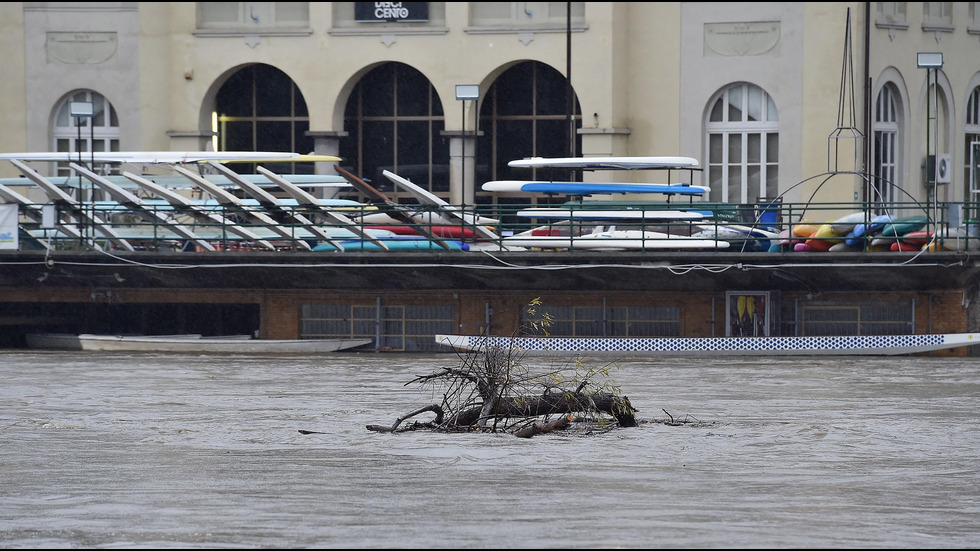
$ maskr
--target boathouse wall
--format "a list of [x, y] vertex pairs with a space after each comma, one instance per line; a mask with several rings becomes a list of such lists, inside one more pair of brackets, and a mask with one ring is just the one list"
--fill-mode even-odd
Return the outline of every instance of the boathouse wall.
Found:
[[[540, 312], [555, 313], [559, 323], [550, 332], [556, 336], [662, 336], [709, 337], [735, 334], [810, 335], [959, 333], [980, 331], [977, 264], [969, 254], [933, 251], [929, 255], [875, 254], [873, 263], [866, 254], [788, 255], [770, 253], [625, 255], [613, 253], [510, 253], [506, 255], [467, 255], [464, 262], [454, 253], [384, 253], [384, 263], [371, 253], [332, 256], [272, 253], [115, 253], [113, 260], [93, 253], [10, 251], [0, 265], [0, 346], [17, 347], [27, 332], [61, 332], [155, 334], [196, 333], [208, 335], [248, 334], [281, 339], [371, 336], [379, 350], [433, 352], [444, 348], [434, 344], [434, 334], [480, 335], [489, 325], [492, 335], [511, 335], [524, 328], [523, 308], [536, 300]], [[757, 312], [752, 325], [738, 319], [736, 302], [754, 297]]]
[[[221, 289], [56, 288], [0, 288], [4, 314], [0, 319], [9, 346], [22, 342], [13, 335], [31, 331], [67, 330], [90, 333], [109, 333], [122, 331], [155, 334], [191, 332], [243, 332], [243, 328], [261, 338], [282, 339], [310, 338], [304, 332], [304, 308], [331, 306], [355, 307], [367, 312], [368, 326], [373, 312], [396, 312], [392, 314], [379, 314], [375, 331], [382, 333], [404, 331], [401, 337], [418, 336], [423, 329], [410, 329], [411, 324], [425, 324], [424, 314], [407, 314], [399, 321], [406, 329], [391, 326], [392, 320], [411, 308], [440, 308], [453, 313], [451, 320], [432, 332], [479, 334], [488, 329], [492, 335], [517, 335], [525, 321], [521, 313], [533, 301], [541, 311], [560, 309], [599, 311], [639, 307], [657, 307], [678, 311], [676, 331], [662, 336], [709, 337], [726, 335], [726, 291], [691, 292], [661, 291], [520, 291], [396, 290], [376, 289], [353, 292], [332, 289], [291, 291], [287, 290]], [[780, 292], [771, 294], [770, 334], [792, 334], [799, 330], [793, 316], [803, 308], [818, 308], [848, 316], [860, 304], [911, 304], [909, 320], [887, 320], [908, 325], [908, 333], [950, 333], [975, 331], [969, 320], [977, 318], [975, 303], [965, 289], [939, 289], [930, 291], [861, 292], [853, 291], [827, 292], [815, 296], [802, 292]], [[933, 355], [967, 355], [969, 349], [936, 351]]]

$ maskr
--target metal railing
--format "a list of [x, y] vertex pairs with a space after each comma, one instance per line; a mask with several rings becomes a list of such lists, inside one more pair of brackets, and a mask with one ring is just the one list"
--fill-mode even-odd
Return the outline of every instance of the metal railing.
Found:
[[[696, 238], [727, 242], [724, 251], [783, 252], [809, 250], [797, 244], [811, 242], [815, 251], [970, 250], [980, 247], [980, 203], [939, 203], [926, 208], [917, 203], [766, 203], [739, 205], [702, 202], [678, 204], [652, 203], [570, 202], [555, 207], [564, 210], [563, 216], [545, 212], [530, 216], [528, 203], [466, 207], [466, 211], [499, 221], [490, 227], [499, 238], [491, 240], [473, 233], [473, 224], [439, 220], [439, 209], [422, 205], [403, 205], [406, 211], [416, 215], [419, 222], [410, 228], [398, 223], [371, 222], [364, 216], [385, 212], [375, 205], [337, 208], [352, 224], [322, 218], [316, 210], [302, 206], [245, 209], [214, 204], [199, 207], [195, 213], [160, 204], [143, 204], [145, 211], [111, 202], [89, 203], [84, 213], [63, 204], [55, 204], [56, 227], [42, 227], [41, 217], [21, 206], [20, 233], [21, 249], [36, 247], [63, 250], [98, 248], [116, 250], [121, 239], [138, 251], [207, 251], [206, 242], [216, 251], [338, 252], [338, 243], [346, 250], [363, 250], [361, 232], [366, 232], [389, 244], [417, 241], [412, 248], [399, 246], [398, 250], [436, 251], [497, 250], [592, 250], [596, 248], [616, 249], [615, 239], [630, 241], [629, 251], [701, 250], [697, 247], [682, 247], [682, 240]], [[668, 219], [663, 211], [701, 214], [693, 219]], [[178, 225], [198, 236], [197, 242], [178, 231]], [[252, 217], [255, 210], [268, 215], [263, 222]], [[452, 247], [439, 245], [439, 241], [456, 244]], [[298, 222], [305, 217], [315, 226]], [[462, 213], [463, 205], [450, 207]]]

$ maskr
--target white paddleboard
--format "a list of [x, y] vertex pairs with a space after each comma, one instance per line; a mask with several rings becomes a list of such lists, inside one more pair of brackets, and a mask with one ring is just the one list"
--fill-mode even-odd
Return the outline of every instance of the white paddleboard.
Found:
[[710, 191], [710, 187], [682, 184], [638, 183], [600, 182], [523, 181], [519, 180], [487, 181], [481, 186], [483, 191], [494, 192], [512, 192], [579, 195], [610, 194], [637, 194], [648, 193], [690, 195], [702, 195]]
[[508, 246], [516, 246], [532, 248], [553, 249], [621, 249], [635, 250], [639, 249], [654, 250], [677, 249], [724, 249], [730, 246], [729, 242], [712, 239], [701, 239], [678, 235], [670, 235], [660, 232], [633, 230], [616, 230], [599, 232], [575, 237], [548, 235], [530, 235], [526, 233], [504, 238], [503, 243]]
[[[307, 156], [291, 152], [239, 151], [133, 151], [131, 152], [96, 152], [92, 153], [44, 152], [0, 153], [0, 160], [41, 161], [55, 162], [88, 161], [107, 163], [184, 163], [213, 161], [240, 162], [281, 162], [293, 159], [302, 159]], [[331, 156], [330, 159], [339, 159]]]
[[575, 210], [552, 208], [532, 208], [518, 211], [515, 216], [530, 218], [545, 218], [590, 220], [595, 219], [600, 220], [700, 220], [709, 216], [699, 212], [694, 212], [675, 210], [605, 210], [583, 209]]
[[651, 157], [629, 156], [621, 157], [580, 157], [550, 158], [536, 157], [510, 161], [507, 165], [517, 168], [569, 168], [591, 170], [638, 170], [642, 169], [651, 170], [694, 169], [698, 167], [698, 162], [695, 158], [675, 156], [655, 156]]
[[497, 235], [484, 226], [498, 223], [493, 219], [489, 219], [470, 213], [465, 212], [447, 203], [440, 198], [417, 185], [385, 169], [382, 174], [396, 184], [406, 188], [421, 203], [436, 206], [446, 219], [446, 224], [457, 224], [472, 225], [474, 232], [486, 239], [498, 239]]

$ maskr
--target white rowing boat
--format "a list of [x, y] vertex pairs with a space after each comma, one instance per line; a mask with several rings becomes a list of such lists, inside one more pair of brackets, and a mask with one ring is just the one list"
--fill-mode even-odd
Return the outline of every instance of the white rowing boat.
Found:
[[648, 250], [684, 249], [688, 250], [717, 249], [725, 249], [731, 245], [728, 241], [712, 238], [706, 238], [637, 229], [624, 229], [644, 227], [644, 225], [625, 226], [621, 224], [601, 225], [570, 223], [565, 220], [544, 226], [503, 238], [502, 243], [506, 246], [545, 249]]
[[114, 335], [47, 333], [26, 334], [28, 347], [34, 349], [60, 350], [111, 351], [142, 352], [242, 353], [258, 354], [263, 353], [319, 353], [346, 350], [370, 344], [373, 340], [366, 338], [292, 339], [255, 339], [247, 335], [239, 335], [215, 337], [204, 337], [200, 335]]
[[458, 351], [480, 351], [498, 347], [532, 355], [557, 355], [677, 356], [743, 355], [756, 356], [789, 355], [896, 355], [920, 353], [980, 344], [980, 333], [855, 336], [726, 337], [683, 338], [679, 337], [585, 337], [580, 338], [435, 335], [436, 342], [449, 346]]

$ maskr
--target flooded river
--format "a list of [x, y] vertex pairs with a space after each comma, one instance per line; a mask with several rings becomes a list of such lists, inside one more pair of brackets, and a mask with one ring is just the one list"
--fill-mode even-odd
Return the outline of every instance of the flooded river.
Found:
[[[671, 358], [620, 361], [609, 376], [639, 411], [640, 426], [598, 434], [554, 433], [523, 439], [506, 434], [375, 433], [365, 429], [368, 424], [390, 425], [399, 417], [440, 399], [431, 389], [406, 384], [416, 376], [458, 364], [454, 355], [399, 355], [363, 353], [286, 357], [0, 351], [0, 544], [5, 548], [672, 548], [683, 547], [723, 548], [977, 548], [980, 540], [980, 360], [967, 358]], [[552, 363], [536, 359], [543, 371]]]

